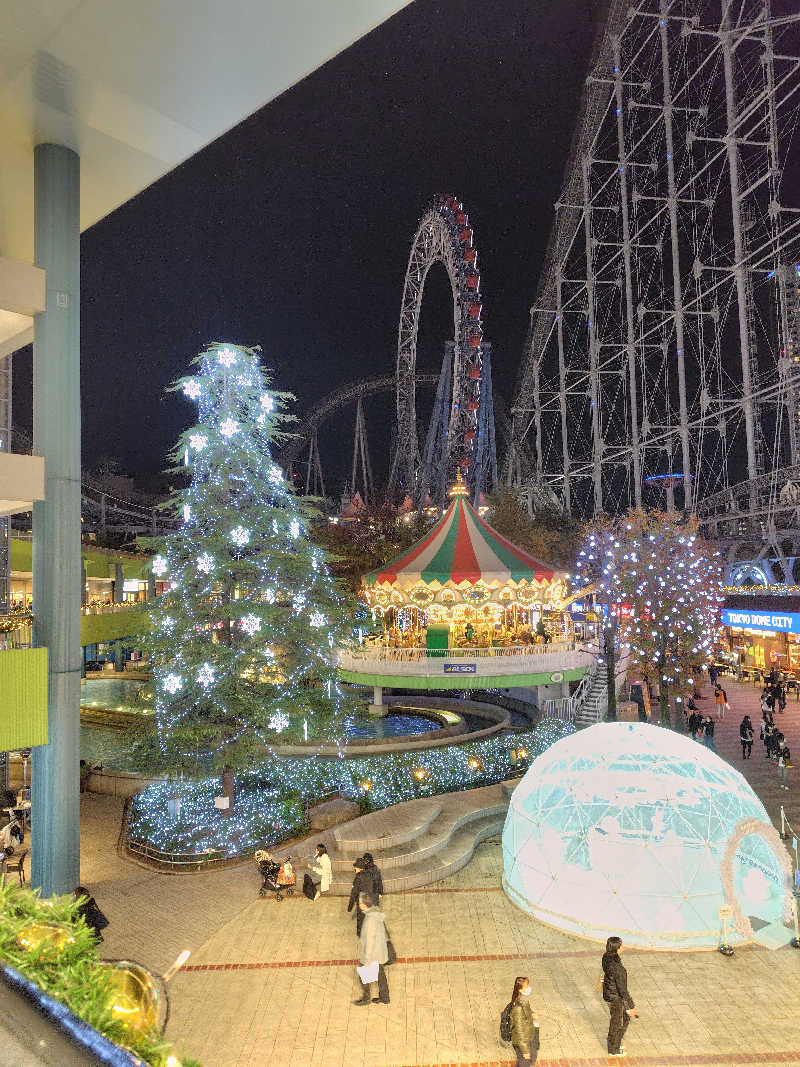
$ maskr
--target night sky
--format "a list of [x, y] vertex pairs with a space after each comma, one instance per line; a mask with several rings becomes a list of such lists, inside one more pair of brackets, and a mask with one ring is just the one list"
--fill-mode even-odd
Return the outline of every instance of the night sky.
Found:
[[[480, 5], [457, 0], [420, 0], [82, 235], [82, 388], [84, 468], [95, 468], [103, 457], [115, 457], [124, 470], [138, 475], [163, 469], [165, 454], [190, 418], [189, 406], [163, 389], [210, 339], [261, 345], [277, 386], [296, 393], [298, 413], [342, 383], [370, 375], [394, 373], [399, 308], [409, 249], [419, 218], [433, 194], [450, 191], [462, 199], [474, 228], [483, 297], [485, 338], [492, 342], [494, 385], [510, 402], [529, 315], [565, 166], [601, 4], [596, 0], [496, 0]], [[418, 350], [418, 370], [439, 369], [444, 341], [452, 334], [452, 302], [445, 270], [438, 266], [428, 276]], [[340, 490], [349, 470], [353, 414], [324, 436], [330, 490]], [[393, 398], [367, 407], [374, 466], [385, 471]], [[15, 357], [15, 424], [30, 428], [30, 349]]]

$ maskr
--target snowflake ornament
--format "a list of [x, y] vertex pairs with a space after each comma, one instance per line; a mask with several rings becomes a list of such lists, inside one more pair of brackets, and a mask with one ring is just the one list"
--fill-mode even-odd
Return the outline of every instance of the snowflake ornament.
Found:
[[154, 575], [160, 578], [168, 571], [168, 563], [164, 556], [159, 554], [154, 557], [152, 561], [151, 568]]
[[162, 621], [162, 627], [164, 630], [171, 631], [175, 624], [175, 619], [170, 616], [166, 616]]
[[282, 481], [283, 475], [282, 470], [276, 465], [272, 465], [268, 474], [269, 481], [274, 485], [280, 485]]
[[190, 447], [197, 452], [201, 452], [208, 444], [208, 437], [204, 434], [195, 433], [190, 435], [189, 440]]
[[290, 725], [290, 718], [284, 713], [276, 713], [271, 716], [268, 721], [268, 727], [278, 733], [280, 733]]
[[311, 614], [309, 621], [312, 627], [319, 628], [326, 624], [326, 618], [320, 611], [316, 611]]
[[293, 599], [293, 606], [295, 611], [299, 613], [305, 607], [307, 600], [306, 596], [303, 594], [297, 594]]
[[295, 539], [299, 536], [300, 532], [300, 525], [297, 519], [293, 519], [290, 524], [289, 530], [292, 537]]
[[194, 379], [188, 379], [183, 385], [183, 390], [186, 396], [187, 396], [191, 399], [196, 400], [201, 394], [202, 388], [199, 382]]
[[261, 628], [261, 619], [257, 616], [253, 614], [248, 614], [250, 615], [243, 616], [240, 620], [241, 629], [250, 637], [254, 636]]
[[235, 545], [239, 547], [243, 547], [249, 543], [250, 539], [250, 531], [240, 525], [234, 528], [231, 532], [230, 536]]
[[198, 673], [197, 678], [198, 683], [205, 689], [209, 688], [215, 681], [215, 672], [209, 663], [205, 662]]
[[191, 510], [189, 505], [184, 505], [183, 510], [183, 522], [189, 522], [191, 515]]
[[208, 553], [202, 553], [197, 559], [196, 564], [199, 571], [205, 574], [210, 574], [214, 568], [214, 558]]
[[173, 695], [181, 689], [183, 684], [182, 679], [178, 674], [170, 672], [165, 677], [162, 684], [164, 689], [168, 692]]
[[220, 433], [229, 439], [239, 432], [239, 426], [238, 422], [230, 417], [227, 417], [220, 425]]
[[269, 413], [274, 409], [274, 398], [265, 392], [260, 399], [260, 405], [264, 412]]
[[276, 599], [276, 593], [274, 589], [268, 587], [264, 591], [264, 598], [267, 603], [271, 604], [275, 603]]
[[237, 353], [233, 349], [226, 347], [221, 350], [218, 355], [218, 363], [228, 369], [234, 365], [237, 359]]

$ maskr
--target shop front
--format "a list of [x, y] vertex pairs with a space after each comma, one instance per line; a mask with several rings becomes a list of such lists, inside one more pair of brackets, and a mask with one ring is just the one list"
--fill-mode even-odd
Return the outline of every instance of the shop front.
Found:
[[727, 596], [721, 619], [724, 630], [729, 661], [745, 674], [752, 672], [765, 674], [774, 669], [780, 671], [788, 678], [800, 677], [800, 597], [783, 597], [760, 593], [750, 595], [742, 593]]

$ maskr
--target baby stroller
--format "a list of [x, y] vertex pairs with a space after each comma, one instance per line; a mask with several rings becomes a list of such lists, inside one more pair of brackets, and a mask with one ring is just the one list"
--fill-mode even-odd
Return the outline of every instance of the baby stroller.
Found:
[[282, 902], [284, 891], [288, 896], [293, 894], [296, 881], [293, 869], [288, 861], [282, 865], [274, 860], [268, 852], [258, 851], [255, 855], [258, 868], [263, 880], [259, 892], [260, 898], [274, 892], [276, 902]]

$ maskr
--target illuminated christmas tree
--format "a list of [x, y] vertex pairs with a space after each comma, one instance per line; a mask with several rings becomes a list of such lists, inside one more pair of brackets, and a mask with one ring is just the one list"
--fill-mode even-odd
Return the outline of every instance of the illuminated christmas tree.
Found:
[[599, 599], [617, 620], [619, 652], [630, 655], [630, 668], [659, 687], [659, 705], [662, 725], [670, 725], [669, 699], [674, 693], [679, 700], [693, 688], [698, 672], [710, 664], [719, 633], [722, 598], [722, 577], [717, 555], [698, 537], [694, 520], [667, 513], [634, 511], [612, 520], [602, 519], [590, 528], [585, 545], [578, 557], [577, 574], [579, 584], [595, 583]]
[[223, 768], [223, 791], [231, 795], [231, 771], [265, 763], [270, 742], [308, 735], [335, 737], [343, 712], [352, 706], [336, 679], [331, 653], [348, 632], [345, 605], [328, 573], [323, 552], [309, 541], [306, 532], [313, 510], [296, 496], [271, 456], [271, 447], [285, 438], [287, 394], [272, 391], [255, 349], [213, 343], [193, 362], [197, 372], [175, 384], [197, 407], [197, 422], [181, 436], [171, 459], [191, 474], [189, 486], [174, 493], [172, 500], [181, 525], [151, 562], [154, 576], [171, 588], [151, 603], [153, 631], [149, 646], [154, 675], [154, 699], [161, 758], [171, 769], [197, 772]]

